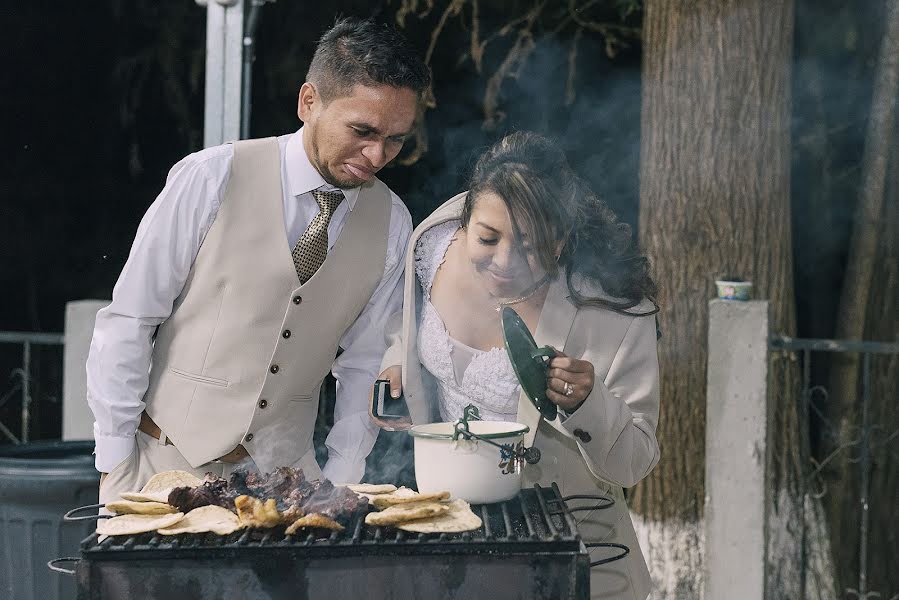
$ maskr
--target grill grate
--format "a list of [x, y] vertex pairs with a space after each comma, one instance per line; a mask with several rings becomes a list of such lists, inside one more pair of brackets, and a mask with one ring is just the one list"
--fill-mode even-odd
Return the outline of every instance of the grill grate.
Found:
[[358, 553], [414, 554], [451, 552], [458, 550], [487, 553], [549, 551], [578, 551], [580, 541], [574, 520], [554, 483], [550, 489], [536, 485], [532, 488], [523, 489], [517, 497], [507, 502], [472, 506], [472, 510], [482, 518], [481, 529], [461, 533], [417, 534], [384, 527], [372, 527], [364, 524], [364, 514], [355, 516], [344, 531], [335, 531], [324, 537], [318, 537], [313, 533], [286, 535], [283, 527], [268, 529], [245, 529], [226, 536], [209, 533], [168, 536], [152, 533], [128, 536], [110, 536], [101, 541], [95, 533], [82, 542], [83, 558], [102, 559], [106, 556], [120, 558], [124, 555], [192, 554], [213, 555], [223, 552], [229, 555], [269, 548], [303, 548], [311, 552], [323, 552], [327, 554]]

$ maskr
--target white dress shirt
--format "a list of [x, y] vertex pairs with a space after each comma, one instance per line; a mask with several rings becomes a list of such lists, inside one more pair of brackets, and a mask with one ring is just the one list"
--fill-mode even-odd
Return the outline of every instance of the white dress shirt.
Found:
[[[127, 261], [114, 288], [112, 303], [98, 312], [87, 364], [87, 399], [95, 417], [96, 467], [100, 472], [109, 472], [133, 453], [135, 435], [144, 406], [155, 329], [170, 316], [174, 300], [179, 296], [204, 238], [216, 217], [230, 174], [233, 150], [229, 143], [188, 155], [170, 170], [165, 187], [143, 217]], [[388, 316], [402, 308], [403, 256], [412, 230], [410, 212], [393, 192], [385, 269], [381, 281], [361, 314], [339, 340], [343, 351], [331, 367], [337, 384], [334, 424], [325, 442], [330, 454], [323, 471], [334, 482], [358, 483], [364, 473], [365, 461], [377, 437], [378, 429], [370, 423], [367, 407], [370, 391], [386, 347], [383, 328]], [[320, 209], [310, 191], [321, 188], [333, 191], [310, 162], [302, 145], [303, 128], [296, 133], [279, 137], [284, 214], [287, 235], [292, 248]], [[359, 188], [342, 190], [346, 199], [334, 211], [328, 229], [329, 251], [338, 238], [349, 213], [358, 199]]]

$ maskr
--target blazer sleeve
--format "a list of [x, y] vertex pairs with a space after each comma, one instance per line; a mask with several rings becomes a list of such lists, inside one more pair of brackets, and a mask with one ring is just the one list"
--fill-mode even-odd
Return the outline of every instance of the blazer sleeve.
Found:
[[[659, 414], [659, 371], [655, 322], [653, 317], [635, 317], [630, 324], [614, 357], [604, 381], [597, 379], [591, 393], [582, 405], [560, 425], [577, 441], [580, 452], [592, 473], [599, 478], [623, 487], [632, 487], [648, 474], [659, 460], [660, 452], [655, 432]], [[596, 363], [591, 357], [588, 349], [582, 359]]]
[[402, 365], [404, 350], [402, 335], [403, 316], [403, 312], [401, 309], [390, 316], [385, 326], [385, 340], [387, 347], [381, 363], [381, 372], [390, 367]]

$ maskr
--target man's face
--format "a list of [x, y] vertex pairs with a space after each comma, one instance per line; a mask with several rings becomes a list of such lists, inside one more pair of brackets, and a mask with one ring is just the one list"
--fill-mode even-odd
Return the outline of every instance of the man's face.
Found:
[[325, 104], [314, 85], [307, 82], [300, 89], [298, 115], [304, 123], [304, 147], [311, 162], [328, 183], [340, 188], [354, 188], [369, 180], [398, 154], [413, 128], [418, 100], [415, 92], [407, 88], [396, 88], [384, 85], [371, 86], [357, 85], [352, 88], [349, 95], [336, 98]]

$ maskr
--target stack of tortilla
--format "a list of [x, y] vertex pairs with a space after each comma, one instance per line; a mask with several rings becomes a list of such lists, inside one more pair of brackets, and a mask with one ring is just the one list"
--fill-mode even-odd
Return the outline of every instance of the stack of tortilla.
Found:
[[381, 510], [367, 514], [365, 524], [373, 526], [392, 526], [405, 531], [420, 533], [455, 533], [475, 530], [481, 528], [482, 520], [471, 511], [470, 505], [464, 500], [460, 499], [449, 501], [449, 492], [422, 494], [404, 487], [399, 489], [389, 484], [360, 484], [347, 486], [358, 494], [368, 498], [371, 505]]
[[219, 535], [227, 535], [243, 527], [236, 514], [226, 508], [210, 505], [197, 508], [185, 514], [167, 503], [169, 493], [176, 487], [195, 487], [202, 484], [202, 480], [184, 471], [166, 471], [153, 476], [139, 492], [124, 492], [120, 494], [122, 500], [105, 504], [107, 509], [119, 516], [99, 521], [96, 533], [106, 536], [134, 535], [154, 531], [164, 535], [213, 532]]

